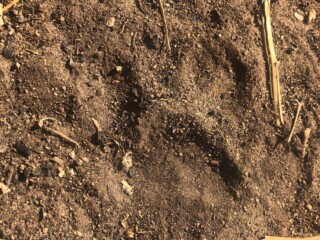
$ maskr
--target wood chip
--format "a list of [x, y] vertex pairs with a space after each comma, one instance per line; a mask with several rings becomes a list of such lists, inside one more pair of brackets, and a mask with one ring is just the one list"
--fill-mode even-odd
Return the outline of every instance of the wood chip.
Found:
[[0, 26], [3, 26], [4, 25], [3, 16], [3, 4], [0, 3]]
[[294, 17], [298, 20], [302, 22], [304, 21], [304, 16], [301, 14], [297, 12], [295, 12], [294, 15]]

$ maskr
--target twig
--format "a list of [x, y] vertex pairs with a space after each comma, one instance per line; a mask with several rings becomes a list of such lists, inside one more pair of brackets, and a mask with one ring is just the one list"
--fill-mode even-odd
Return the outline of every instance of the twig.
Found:
[[306, 128], [304, 132], [303, 146], [302, 155], [303, 159], [306, 156], [307, 152], [308, 145], [308, 141], [310, 136], [311, 130], [311, 128]]
[[293, 124], [291, 130], [290, 134], [288, 138], [287, 142], [290, 143], [295, 129], [297, 122], [299, 114], [303, 105], [303, 102], [299, 102], [297, 99], [296, 101], [298, 104], [297, 112], [296, 113]]
[[4, 7], [3, 8], [3, 12], [7, 11], [8, 10], [13, 6], [19, 2], [19, 0], [13, 0], [12, 2], [8, 4]]
[[44, 122], [49, 120], [50, 121], [55, 121], [55, 119], [51, 118], [45, 118], [41, 119], [38, 123], [38, 126], [44, 130], [52, 134], [60, 137], [66, 141], [71, 143], [77, 146], [78, 147], [80, 147], [80, 144], [74, 140], [69, 137], [58, 131], [45, 126], [44, 127]]
[[123, 24], [120, 32], [121, 36], [124, 32], [125, 28], [128, 21], [127, 19]]
[[136, 40], [137, 32], [135, 32], [132, 37], [132, 49], [136, 49]]
[[276, 237], [269, 236], [265, 237], [265, 240], [320, 240], [320, 236], [311, 237], [303, 238], [292, 238], [280, 237]]
[[160, 7], [160, 10], [164, 25], [164, 30], [166, 42], [168, 47], [169, 51], [171, 51], [170, 42], [169, 35], [168, 31], [166, 18], [164, 9], [163, 5], [162, 0], [157, 0]]
[[142, 8], [142, 3], [141, 5], [140, 0], [136, 0], [136, 4], [138, 8], [142, 13], [146, 14], [146, 13], [143, 7]]
[[102, 129], [99, 123], [95, 118], [91, 118], [95, 126], [97, 132], [102, 132]]
[[283, 116], [283, 112], [281, 102], [280, 82], [279, 67], [279, 62], [277, 59], [274, 46], [272, 32], [270, 10], [270, 4], [271, 6], [270, 0], [263, 0], [262, 2], [264, 10], [264, 14], [262, 19], [263, 23], [264, 31], [264, 39], [267, 57], [267, 59], [269, 67], [271, 85], [272, 89], [271, 94], [273, 101], [274, 108], [278, 111], [279, 117], [279, 119], [277, 119], [277, 124], [279, 125], [284, 123]]
[[12, 167], [10, 170], [7, 181], [7, 186], [9, 187], [11, 183], [13, 176], [14, 172], [14, 168]]

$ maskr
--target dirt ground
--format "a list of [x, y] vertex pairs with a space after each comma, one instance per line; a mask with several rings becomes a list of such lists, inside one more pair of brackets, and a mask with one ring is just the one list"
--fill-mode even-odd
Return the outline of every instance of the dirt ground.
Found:
[[[312, 8], [320, 15], [320, 0], [277, 0], [272, 2], [272, 22], [275, 47], [280, 62], [281, 84], [285, 122], [284, 126], [276, 127], [262, 35], [261, 2], [248, 0], [167, 0], [164, 5], [170, 40], [171, 52], [165, 44], [163, 22], [157, 0], [23, 0], [4, 14], [4, 24], [0, 31], [0, 193], [0, 239], [183, 239], [260, 239], [266, 235], [301, 237], [315, 235], [320, 232], [320, 78], [320, 17], [309, 23], [297, 19], [293, 14], [307, 15]], [[286, 143], [297, 108], [297, 100], [304, 102], [292, 140]], [[312, 128], [307, 154], [302, 156], [304, 138], [303, 133], [306, 128]], [[79, 147], [49, 130], [53, 129], [78, 142]], [[39, 128], [38, 121], [46, 117], [56, 120], [44, 122], [44, 128]]]

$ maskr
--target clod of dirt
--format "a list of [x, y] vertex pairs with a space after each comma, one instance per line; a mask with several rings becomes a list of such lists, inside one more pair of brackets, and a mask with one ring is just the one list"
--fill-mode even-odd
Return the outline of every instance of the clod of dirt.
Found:
[[1, 229], [0, 230], [0, 239], [5, 239], [6, 237], [6, 236], [5, 232]]
[[109, 27], [114, 27], [115, 23], [115, 18], [113, 17], [111, 17], [107, 20], [106, 25]]
[[31, 174], [31, 170], [30, 168], [23, 165], [21, 165], [20, 168], [22, 172], [19, 176], [19, 180], [24, 182], [25, 181], [29, 178]]
[[73, 152], [70, 152], [69, 156], [71, 159], [75, 159], [76, 156], [75, 151], [71, 151]]
[[26, 145], [23, 141], [19, 141], [19, 142], [15, 144], [15, 147], [19, 155], [20, 154], [22, 156], [23, 156], [27, 158], [31, 155], [31, 151]]
[[309, 23], [316, 19], [316, 14], [317, 16], [316, 11], [315, 9], [310, 9], [308, 16], [307, 22]]
[[90, 159], [87, 157], [82, 157], [81, 160], [86, 163], [89, 163]]
[[11, 59], [14, 58], [14, 52], [13, 50], [8, 48], [4, 48], [2, 52], [2, 56], [7, 59]]
[[311, 204], [307, 204], [306, 207], [309, 211], [312, 211], [313, 208]]
[[9, 192], [10, 192], [10, 190], [8, 186], [0, 182], [0, 192], [1, 194], [5, 194]]
[[59, 171], [58, 176], [61, 178], [65, 176], [65, 170], [61, 167], [58, 168]]
[[125, 193], [130, 196], [133, 194], [133, 187], [130, 185], [129, 185], [127, 181], [123, 180], [122, 182], [121, 180], [122, 187]]
[[128, 229], [126, 233], [126, 237], [129, 239], [134, 239], [135, 235], [132, 229]]
[[75, 68], [75, 64], [72, 58], [68, 59], [68, 60], [66, 64], [66, 68], [70, 70], [73, 70], [71, 69]]
[[135, 172], [134, 168], [130, 168], [128, 172], [127, 173], [130, 178], [133, 178], [135, 176]]
[[56, 157], [54, 157], [50, 160], [56, 163], [61, 166], [65, 165], [64, 164], [64, 161], [58, 157], [54, 156]]
[[128, 172], [133, 165], [132, 158], [132, 152], [127, 152], [124, 157], [122, 163], [123, 170], [126, 172]]
[[5, 153], [7, 150], [7, 146], [4, 144], [0, 144], [0, 153]]
[[69, 171], [70, 176], [75, 176], [75, 172], [73, 168], [72, 167]]

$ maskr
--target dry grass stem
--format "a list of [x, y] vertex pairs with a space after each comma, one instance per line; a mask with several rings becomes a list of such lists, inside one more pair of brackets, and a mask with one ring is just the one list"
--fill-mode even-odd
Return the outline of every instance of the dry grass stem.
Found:
[[46, 121], [55, 121], [55, 119], [51, 118], [43, 118], [38, 122], [38, 126], [48, 132], [52, 134], [60, 137], [66, 141], [73, 144], [78, 147], [80, 147], [80, 144], [74, 140], [62, 133], [58, 131], [51, 128], [45, 126], [44, 123]]
[[295, 129], [296, 127], [297, 122], [299, 115], [300, 112], [303, 105], [303, 102], [299, 102], [297, 99], [296, 101], [298, 104], [297, 112], [296, 113], [293, 124], [291, 130], [290, 134], [287, 141], [288, 143], [291, 142], [292, 137]]
[[273, 104], [276, 111], [278, 115], [277, 124], [279, 125], [284, 123], [283, 116], [283, 112], [281, 102], [280, 83], [279, 66], [279, 62], [277, 59], [273, 41], [271, 22], [270, 5], [271, 5], [270, 0], [263, 0], [263, 7], [264, 13], [262, 18], [263, 22], [264, 33], [265, 49], [267, 55], [267, 59], [269, 67], [269, 71], [271, 86], [271, 96], [273, 100]]
[[163, 5], [162, 0], [158, 0], [158, 3], [160, 7], [160, 10], [164, 25], [165, 40], [169, 50], [171, 51], [170, 42], [168, 30], [166, 18], [164, 9]]
[[8, 10], [13, 6], [19, 2], [19, 0], [13, 0], [13, 1], [9, 3], [9, 4], [4, 7], [3, 8], [3, 12], [7, 11]]

